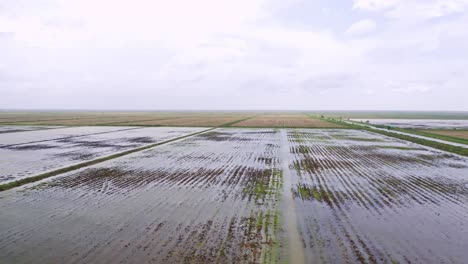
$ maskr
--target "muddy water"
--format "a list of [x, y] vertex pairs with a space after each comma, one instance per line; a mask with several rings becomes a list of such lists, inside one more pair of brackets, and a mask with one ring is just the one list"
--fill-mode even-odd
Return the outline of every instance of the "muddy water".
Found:
[[41, 130], [50, 129], [63, 128], [63, 126], [0, 126], [0, 134], [12, 133], [23, 132]]
[[[175, 138], [204, 130], [204, 128], [181, 128], [155, 127], [154, 128], [122, 129], [115, 131], [108, 131], [104, 133], [98, 128], [94, 134], [76, 136], [25, 144], [19, 144], [7, 146], [0, 146], [0, 183], [5, 183], [33, 176], [53, 170], [73, 165], [82, 162], [91, 160], [142, 146]], [[31, 134], [38, 133], [42, 135], [44, 131], [38, 131], [34, 132], [24, 132], [16, 134], [17, 140], [26, 134], [26, 141]], [[63, 135], [62, 129], [49, 130], [53, 137], [59, 135]]]
[[105, 262], [120, 263], [230, 263], [275, 262], [279, 257], [279, 205], [282, 182], [277, 155], [279, 149], [278, 134], [271, 130], [230, 130], [214, 131], [138, 153], [65, 175], [21, 192], [8, 191], [0, 201], [0, 228], [0, 263], [13, 260], [17, 263], [39, 262], [44, 263], [100, 263]]
[[218, 129], [213, 131], [99, 164], [27, 187], [0, 193], [0, 263], [202, 263], [450, 263], [466, 263], [468, 243], [468, 163], [466, 159], [387, 137], [362, 131], [309, 129]]
[[468, 215], [468, 189], [465, 184], [468, 180], [468, 164], [467, 159], [427, 149], [420, 146], [361, 131], [318, 131], [297, 130], [289, 132], [289, 142], [293, 161], [290, 167], [292, 178], [299, 180], [294, 191], [301, 235], [306, 245], [306, 257], [308, 262], [351, 263], [385, 263], [392, 262], [407, 263], [464, 263], [468, 257], [468, 229], [466, 223]]
[[297, 209], [294, 201], [293, 192], [295, 186], [297, 186], [297, 178], [292, 177], [289, 169], [290, 159], [289, 147], [286, 130], [281, 130], [281, 150], [280, 154], [281, 163], [281, 167], [283, 171], [284, 181], [283, 196], [282, 194], [283, 209], [282, 214], [284, 221], [284, 225], [286, 232], [286, 247], [284, 259], [288, 260], [291, 263], [305, 263], [304, 247], [300, 233], [298, 232], [299, 228], [297, 223], [298, 219], [296, 212]]
[[423, 119], [351, 119], [354, 121], [361, 122], [365, 122], [369, 121], [369, 123], [377, 125], [384, 125], [397, 127], [402, 128], [427, 129], [468, 129], [468, 120], [453, 120]]
[[23, 144], [42, 142], [52, 140], [90, 135], [103, 134], [111, 132], [121, 131], [135, 129], [141, 129], [137, 127], [107, 127], [103, 126], [99, 127], [90, 127], [67, 127], [50, 130], [45, 130], [27, 131], [20, 133], [10, 133], [0, 134], [0, 147], [5, 147]]

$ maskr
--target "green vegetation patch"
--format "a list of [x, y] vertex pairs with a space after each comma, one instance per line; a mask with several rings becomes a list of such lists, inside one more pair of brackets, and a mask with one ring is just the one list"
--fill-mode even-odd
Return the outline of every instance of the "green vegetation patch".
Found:
[[428, 131], [423, 131], [411, 129], [400, 129], [399, 128], [395, 129], [395, 130], [403, 132], [410, 133], [417, 135], [443, 140], [456, 143], [468, 145], [468, 139], [461, 138], [452, 136], [443, 135], [432, 133]]

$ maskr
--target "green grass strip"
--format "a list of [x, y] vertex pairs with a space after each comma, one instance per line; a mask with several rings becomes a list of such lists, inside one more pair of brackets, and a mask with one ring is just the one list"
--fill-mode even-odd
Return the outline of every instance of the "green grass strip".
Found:
[[213, 130], [214, 128], [209, 129], [176, 138], [161, 142], [133, 149], [108, 156], [85, 162], [52, 171], [34, 176], [3, 184], [0, 184], [0, 192], [4, 191], [27, 184], [42, 180], [50, 177], [76, 170], [82, 168], [97, 164], [102, 162], [117, 158], [130, 154], [148, 149], [182, 139], [193, 136]]
[[422, 131], [411, 129], [403, 129], [397, 128], [393, 130], [409, 133], [413, 133], [412, 134], [424, 136], [447, 141], [461, 144], [465, 144], [468, 145], [468, 139], [460, 138], [452, 136], [443, 135], [432, 133], [428, 131]]

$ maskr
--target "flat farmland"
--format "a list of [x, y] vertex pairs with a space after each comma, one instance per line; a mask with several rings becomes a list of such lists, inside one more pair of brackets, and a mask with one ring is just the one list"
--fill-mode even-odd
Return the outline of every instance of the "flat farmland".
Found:
[[61, 139], [65, 138], [82, 136], [94, 134], [100, 134], [124, 130], [137, 129], [137, 127], [66, 127], [50, 130], [27, 131], [20, 133], [8, 133], [0, 134], [0, 147], [7, 146], [29, 143], [51, 140], [56, 139]]
[[390, 126], [400, 128], [423, 129], [468, 129], [468, 120], [451, 120], [429, 119], [352, 119], [353, 121], [362, 122], [368, 122], [371, 124], [377, 125]]
[[281, 185], [281, 176], [275, 156], [278, 149], [278, 137], [273, 130], [241, 131], [234, 129], [208, 133], [139, 153], [68, 174], [28, 189], [16, 196], [13, 190], [0, 200], [0, 208], [8, 213], [0, 215], [0, 262], [13, 260], [17, 263], [37, 262], [41, 263], [62, 262], [94, 263], [98, 262], [167, 263], [250, 263], [277, 257], [278, 204]]
[[434, 134], [452, 137], [460, 138], [468, 140], [468, 130], [436, 130], [430, 129], [432, 130], [417, 130], [421, 132]]
[[134, 121], [121, 124], [124, 125], [149, 126], [205, 126], [203, 127], [212, 126], [220, 126], [238, 121], [246, 118], [249, 116], [231, 116], [233, 117], [225, 116], [199, 116], [197, 117], [181, 117], [169, 119], [156, 120], [140, 121]]
[[468, 257], [466, 250], [468, 243], [466, 236], [468, 229], [464, 220], [468, 215], [468, 187], [467, 183], [468, 167], [467, 159], [368, 132], [352, 130], [330, 131], [314, 131], [301, 130], [287, 132], [290, 154], [288, 158], [289, 170], [283, 174], [291, 179], [299, 224], [299, 229], [305, 245], [305, 253], [309, 263], [325, 262], [330, 263], [382, 263], [386, 262], [405, 263], [463, 263]]
[[192, 111], [180, 112], [161, 111], [157, 112], [20, 112], [16, 113], [0, 111], [0, 125], [27, 125], [31, 126], [48, 125], [77, 126], [117, 125], [164, 126], [217, 126], [243, 119], [247, 117], [253, 116], [253, 113], [243, 112], [224, 112], [220, 111], [216, 112], [190, 112]]
[[[6, 183], [37, 175], [54, 170], [128, 150], [164, 141], [183, 136], [203, 130], [203, 128], [165, 128], [123, 128], [109, 132], [63, 137], [59, 129], [48, 132], [56, 133], [57, 139], [45, 140], [37, 142], [0, 146], [0, 166], [2, 169], [0, 172], [0, 183]], [[29, 133], [33, 136], [40, 131]], [[20, 137], [26, 133], [19, 133], [17, 137]], [[78, 131], [77, 127], [71, 130]]]
[[8, 124], [31, 125], [42, 125], [52, 123], [58, 123], [62, 122], [65, 123], [80, 122], [84, 122], [84, 120], [88, 120], [92, 123], [96, 119], [98, 118], [106, 120], [108, 119], [123, 118], [149, 118], [147, 117], [155, 118], [163, 116], [169, 116], [166, 114], [150, 115], [143, 113], [139, 114], [135, 113], [104, 112], [34, 112], [21, 112], [17, 113], [5, 112], [0, 112], [0, 124]]
[[79, 116], [57, 117], [51, 117], [42, 119], [29, 117], [22, 120], [8, 120], [10, 121], [3, 120], [1, 124], [7, 124], [20, 125], [33, 126], [46, 125], [53, 126], [57, 125], [66, 126], [85, 126], [108, 125], [117, 125], [123, 123], [134, 122], [138, 122], [167, 119], [180, 118], [180, 116], [171, 114], [159, 114], [157, 115], [120, 116], [97, 115], [95, 116]]
[[77, 118], [56, 120], [36, 121], [22, 122], [21, 125], [50, 125], [73, 126], [82, 126], [117, 125], [126, 125], [133, 122], [137, 122], [154, 121], [161, 120], [176, 119], [180, 117], [167, 115], [168, 116], [122, 116], [104, 117], [106, 116], [98, 117]]
[[48, 129], [59, 128], [63, 128], [60, 126], [0, 126], [0, 134], [10, 133], [21, 132], [31, 131]]
[[347, 129], [323, 129], [219, 128], [214, 130], [94, 165], [0, 193], [0, 262], [29, 263], [94, 263], [98, 262], [133, 263], [379, 263], [463, 263], [468, 257], [468, 228], [466, 221], [468, 214], [468, 162], [465, 158], [370, 132]]
[[305, 115], [297, 114], [293, 115], [281, 114], [272, 114], [270, 115], [261, 115], [235, 124], [232, 126], [245, 127], [295, 127], [318, 128], [341, 128], [342, 126], [338, 124], [332, 123], [315, 118], [312, 118]]

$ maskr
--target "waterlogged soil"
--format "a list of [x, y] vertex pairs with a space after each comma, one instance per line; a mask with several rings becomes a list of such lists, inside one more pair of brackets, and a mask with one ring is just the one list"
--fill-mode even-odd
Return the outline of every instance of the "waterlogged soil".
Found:
[[468, 256], [468, 225], [468, 159], [403, 141], [363, 131], [323, 129], [217, 129], [212, 131], [105, 162], [38, 183], [0, 193], [0, 263], [103, 263], [276, 263], [464, 263]]
[[0, 134], [10, 133], [23, 132], [30, 131], [41, 130], [57, 128], [61, 128], [61, 126], [0, 126]]
[[444, 119], [440, 120], [436, 119], [352, 119], [353, 121], [362, 122], [369, 122], [370, 124], [390, 126], [401, 128], [426, 129], [468, 129], [468, 120], [450, 120]]
[[361, 131], [315, 131], [300, 130], [288, 132], [290, 148], [289, 172], [295, 183], [293, 189], [297, 210], [298, 226], [304, 242], [307, 263], [390, 263], [464, 263], [468, 257], [468, 228], [466, 221], [468, 214], [468, 163], [466, 159], [421, 147], [416, 145]]
[[[123, 129], [117, 131], [77, 136], [51, 140], [46, 140], [34, 143], [18, 144], [0, 147], [0, 183], [6, 183], [36, 175], [82, 162], [91, 160], [124, 151], [175, 138], [197, 132], [203, 130], [203, 128], [162, 128], [155, 128]], [[18, 137], [27, 132], [17, 134]], [[53, 133], [60, 129], [49, 131]], [[38, 130], [36, 133], [43, 132]], [[34, 132], [28, 132], [29, 135]]]
[[30, 131], [19, 133], [8, 133], [0, 134], [0, 147], [12, 146], [22, 144], [34, 143], [39, 142], [57, 139], [85, 136], [88, 135], [103, 134], [111, 132], [121, 131], [135, 129], [139, 129], [135, 127], [66, 127], [68, 128], [63, 128], [48, 130]]
[[279, 197], [282, 179], [277, 160], [278, 136], [267, 129], [265, 133], [249, 134], [239, 130], [230, 130], [224, 132], [195, 136], [97, 165], [44, 182], [21, 192], [10, 190], [0, 201], [0, 223], [0, 262], [34, 263], [248, 263], [273, 262], [278, 258]]

